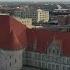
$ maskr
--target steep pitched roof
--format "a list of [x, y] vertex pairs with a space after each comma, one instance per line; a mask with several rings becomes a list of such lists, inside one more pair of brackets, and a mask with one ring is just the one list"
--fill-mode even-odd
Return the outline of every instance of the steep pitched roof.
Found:
[[22, 48], [26, 46], [27, 43], [26, 38], [27, 40], [26, 35], [26, 26], [24, 25], [20, 22], [11, 17], [10, 22], [10, 31], [14, 31], [13, 32], [14, 35], [21, 45]]
[[14, 18], [7, 15], [0, 15], [0, 47], [1, 49], [12, 50], [20, 49], [26, 46], [26, 27], [22, 24], [16, 20]]

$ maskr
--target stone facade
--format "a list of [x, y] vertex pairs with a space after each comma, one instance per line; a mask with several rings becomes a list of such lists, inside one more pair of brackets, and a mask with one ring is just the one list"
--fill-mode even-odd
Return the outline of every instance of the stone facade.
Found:
[[23, 48], [22, 50], [18, 50], [10, 51], [0, 49], [0, 70], [20, 70], [22, 67], [22, 56]]

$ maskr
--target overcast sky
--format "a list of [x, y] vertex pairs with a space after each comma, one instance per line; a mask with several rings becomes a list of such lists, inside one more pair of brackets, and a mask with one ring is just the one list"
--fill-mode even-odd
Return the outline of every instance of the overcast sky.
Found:
[[67, 2], [70, 1], [70, 0], [0, 0], [1, 1], [27, 1], [31, 2], [29, 1], [40, 2], [38, 1], [42, 2], [53, 1], [51, 2], [55, 1], [59, 1], [57, 2], [61, 1], [65, 2], [63, 1]]

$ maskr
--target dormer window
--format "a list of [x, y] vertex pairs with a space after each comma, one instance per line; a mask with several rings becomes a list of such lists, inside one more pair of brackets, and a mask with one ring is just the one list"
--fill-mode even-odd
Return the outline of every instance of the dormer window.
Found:
[[53, 54], [55, 54], [55, 49], [53, 49]]
[[49, 52], [47, 52], [51, 55], [59, 55], [60, 51], [59, 49], [55, 48], [49, 48]]
[[59, 57], [61, 49], [60, 46], [60, 41], [59, 41], [54, 38], [53, 40], [48, 47], [47, 52], [47, 54], [51, 56], [58, 55]]

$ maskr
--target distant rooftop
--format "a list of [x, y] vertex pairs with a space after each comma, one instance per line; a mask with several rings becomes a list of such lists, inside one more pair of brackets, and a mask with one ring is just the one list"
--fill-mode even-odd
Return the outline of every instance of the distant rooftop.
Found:
[[0, 13], [0, 15], [10, 15], [7, 13]]

